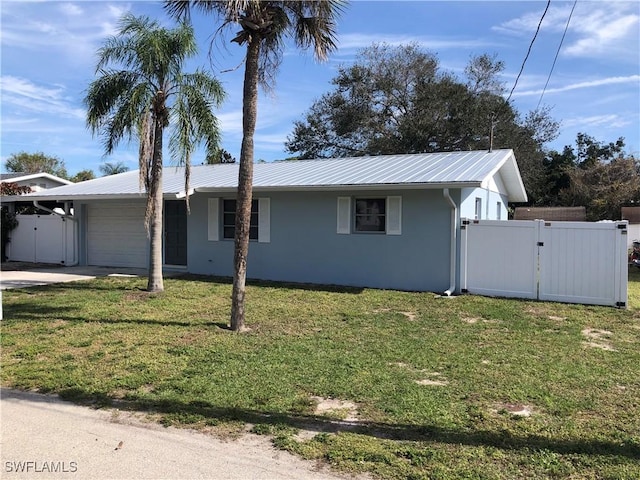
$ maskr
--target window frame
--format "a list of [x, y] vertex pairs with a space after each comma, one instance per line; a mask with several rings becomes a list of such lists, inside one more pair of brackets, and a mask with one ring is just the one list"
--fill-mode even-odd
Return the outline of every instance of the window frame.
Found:
[[[365, 197], [354, 197], [354, 205], [352, 214], [353, 222], [353, 233], [358, 234], [372, 234], [376, 235], [383, 234], [387, 234], [388, 215], [387, 208], [387, 196], [378, 197], [370, 196]], [[382, 229], [374, 230], [364, 230], [358, 229], [358, 219], [368, 218], [369, 217], [377, 217], [382, 219]], [[375, 213], [368, 210], [373, 207], [367, 206], [365, 213], [358, 213], [358, 202], [367, 202], [369, 201], [378, 203], [378, 209], [381, 204], [382, 206], [382, 212]]]
[[[363, 234], [382, 234], [390, 236], [398, 236], [402, 235], [402, 195], [387, 195], [380, 197], [374, 195], [362, 196], [337, 196], [336, 233], [340, 235]], [[384, 217], [385, 231], [356, 230], [355, 226], [356, 212], [355, 202], [364, 199], [377, 199], [384, 200]]]
[[482, 198], [480, 197], [475, 197], [475, 207], [474, 214], [475, 220], [481, 220], [482, 218]]
[[[237, 199], [233, 198], [222, 198], [221, 212], [221, 229], [222, 231], [221, 240], [235, 240], [235, 227]], [[259, 229], [260, 223], [260, 203], [258, 198], [254, 198], [252, 201], [250, 227], [250, 232], [249, 241], [259, 241], [260, 235]], [[233, 202], [233, 208], [226, 209], [228, 202]], [[232, 223], [227, 221], [228, 216], [232, 218]], [[226, 233], [230, 230], [229, 234]]]

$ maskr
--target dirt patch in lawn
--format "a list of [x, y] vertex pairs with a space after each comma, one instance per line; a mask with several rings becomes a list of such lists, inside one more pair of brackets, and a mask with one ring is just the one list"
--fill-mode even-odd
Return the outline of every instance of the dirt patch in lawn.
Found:
[[613, 334], [608, 330], [589, 328], [584, 328], [581, 333], [587, 339], [582, 343], [586, 346], [592, 348], [598, 348], [607, 351], [616, 351], [614, 347], [610, 344], [610, 338]]
[[442, 374], [439, 372], [433, 372], [426, 370], [418, 370], [403, 362], [393, 362], [389, 364], [389, 365], [412, 371], [421, 376], [427, 378], [420, 378], [413, 381], [419, 385], [426, 386], [445, 386], [449, 384], [449, 381], [442, 377]]
[[419, 372], [427, 378], [420, 379], [415, 381], [418, 385], [427, 386], [445, 386], [449, 384], [449, 381], [444, 378], [440, 372], [428, 372], [423, 370]]
[[524, 417], [526, 418], [532, 416], [534, 413], [534, 409], [532, 406], [524, 404], [508, 403], [501, 403], [496, 405], [494, 409], [493, 408], [494, 413], [506, 413], [518, 417]]
[[357, 404], [350, 401], [332, 398], [328, 398], [317, 396], [312, 396], [311, 401], [315, 403], [314, 415], [323, 417], [327, 417], [328, 422], [320, 422], [301, 428], [295, 436], [297, 441], [305, 441], [311, 439], [320, 433], [327, 432], [334, 432], [340, 430], [352, 430], [358, 426], [360, 421]]
[[312, 396], [310, 399], [316, 403], [316, 407], [314, 413], [315, 415], [335, 417], [347, 422], [353, 422], [358, 420], [358, 407], [354, 402], [337, 399]]

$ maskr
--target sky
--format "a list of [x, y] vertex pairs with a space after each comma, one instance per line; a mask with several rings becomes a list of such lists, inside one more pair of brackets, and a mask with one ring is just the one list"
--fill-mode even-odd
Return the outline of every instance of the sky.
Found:
[[[131, 169], [137, 168], [137, 143], [123, 141], [113, 154], [105, 158], [101, 137], [94, 137], [87, 128], [83, 97], [95, 77], [96, 51], [108, 36], [116, 34], [122, 14], [146, 15], [169, 27], [174, 25], [159, 2], [147, 1], [1, 1], [0, 36], [1, 53], [0, 86], [0, 170], [6, 171], [4, 163], [11, 154], [40, 152], [63, 160], [70, 175], [89, 168], [99, 176], [102, 162], [122, 162]], [[414, 43], [437, 56], [442, 69], [464, 79], [464, 68], [471, 57], [487, 53], [506, 63], [501, 79], [509, 93], [512, 89], [548, 2], [541, 0], [517, 1], [355, 1], [350, 2], [338, 21], [338, 48], [326, 62], [318, 64], [311, 53], [287, 48], [272, 92], [260, 92], [255, 143], [255, 160], [274, 161], [292, 156], [283, 147], [297, 120], [302, 120], [314, 101], [330, 90], [339, 67], [351, 65], [360, 51], [376, 42], [394, 45]], [[567, 24], [574, 1], [552, 0], [512, 95], [512, 104], [523, 117], [539, 105], [551, 108], [551, 116], [560, 123], [560, 136], [545, 147], [561, 151], [565, 145], [575, 145], [576, 134], [582, 132], [608, 144], [624, 136], [627, 153], [640, 157], [640, 1], [577, 0], [567, 29]], [[214, 19], [197, 13], [192, 16], [200, 54], [188, 62], [185, 71], [205, 68], [221, 81], [228, 97], [216, 114], [221, 123], [222, 147], [238, 159], [242, 135], [242, 58], [245, 49], [220, 38], [211, 43], [216, 26]], [[192, 160], [193, 164], [203, 163], [204, 154], [200, 151]]]

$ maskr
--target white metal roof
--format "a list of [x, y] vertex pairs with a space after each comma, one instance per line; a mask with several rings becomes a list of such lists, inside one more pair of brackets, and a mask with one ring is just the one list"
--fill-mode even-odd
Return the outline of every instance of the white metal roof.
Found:
[[[526, 194], [512, 149], [491, 151], [481, 151], [390, 155], [260, 163], [254, 165], [253, 187], [255, 191], [282, 190], [305, 190], [314, 189], [331, 190], [393, 188], [441, 188], [486, 187], [493, 176], [499, 172], [511, 202], [526, 202]], [[135, 197], [144, 195], [138, 181], [138, 170], [59, 187], [27, 196], [34, 199], [49, 200], [54, 198], [62, 200]], [[234, 191], [237, 187], [239, 165], [235, 164], [193, 166], [191, 174], [190, 192], [223, 192]], [[181, 197], [185, 195], [184, 168], [167, 166], [163, 171], [163, 189], [165, 196]]]
[[37, 179], [43, 178], [51, 180], [59, 183], [64, 185], [73, 184], [73, 182], [69, 180], [44, 172], [34, 173], [17, 172], [15, 173], [5, 173], [0, 175], [0, 182], [5, 183], [12, 183]]

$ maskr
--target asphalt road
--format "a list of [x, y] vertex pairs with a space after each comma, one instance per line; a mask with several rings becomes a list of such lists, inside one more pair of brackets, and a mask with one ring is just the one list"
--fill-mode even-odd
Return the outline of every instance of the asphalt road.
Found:
[[184, 429], [168, 428], [140, 421], [117, 410], [97, 410], [64, 402], [53, 396], [2, 389], [0, 393], [0, 439], [1, 479], [12, 479], [148, 479], [277, 480], [292, 479], [326, 480], [345, 479], [315, 464], [274, 449], [266, 438], [255, 435], [247, 435], [238, 440], [223, 441], [208, 435]]

